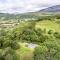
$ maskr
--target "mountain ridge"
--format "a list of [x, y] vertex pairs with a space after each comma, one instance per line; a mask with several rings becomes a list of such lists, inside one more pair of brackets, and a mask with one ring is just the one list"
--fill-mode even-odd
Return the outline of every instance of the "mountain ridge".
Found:
[[54, 6], [53, 6], [43, 9], [37, 12], [60, 12], [60, 5], [56, 5]]

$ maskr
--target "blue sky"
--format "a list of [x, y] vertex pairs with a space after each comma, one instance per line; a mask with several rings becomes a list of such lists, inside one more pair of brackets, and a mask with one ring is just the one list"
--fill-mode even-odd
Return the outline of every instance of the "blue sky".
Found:
[[28, 12], [36, 11], [50, 6], [55, 5], [60, 5], [60, 0], [0, 0], [0, 11], [3, 12], [7, 12], [12, 13], [17, 12], [21, 13]]

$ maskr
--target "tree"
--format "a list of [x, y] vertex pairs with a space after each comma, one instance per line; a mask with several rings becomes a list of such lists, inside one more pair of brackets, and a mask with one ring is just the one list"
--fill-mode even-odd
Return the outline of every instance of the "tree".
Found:
[[34, 60], [46, 60], [45, 57], [45, 55], [48, 50], [46, 46], [39, 46], [35, 48], [34, 55]]

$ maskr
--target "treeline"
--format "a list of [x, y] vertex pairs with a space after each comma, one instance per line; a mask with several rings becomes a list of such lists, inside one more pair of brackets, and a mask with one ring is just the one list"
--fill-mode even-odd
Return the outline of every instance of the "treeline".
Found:
[[35, 19], [44, 20], [51, 20], [54, 19], [52, 20], [56, 19], [60, 19], [60, 14], [50, 14], [38, 13], [32, 13], [20, 14], [12, 14], [4, 13], [0, 13], [0, 20], [12, 20], [10, 19], [14, 20], [18, 20], [29, 19], [33, 19], [37, 20]]

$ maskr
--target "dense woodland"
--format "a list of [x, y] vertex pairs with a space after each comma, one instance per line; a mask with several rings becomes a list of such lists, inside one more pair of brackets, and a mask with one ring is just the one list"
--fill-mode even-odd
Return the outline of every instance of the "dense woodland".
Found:
[[[7, 18], [2, 20], [1, 18], [1, 22], [3, 21], [6, 23], [0, 23], [0, 25], [3, 24], [11, 24], [18, 23], [20, 24], [16, 24], [12, 27], [10, 27], [8, 26], [7, 28], [2, 26], [1, 28], [0, 26], [0, 60], [60, 60], [60, 27], [59, 29], [60, 25], [60, 15], [55, 15], [45, 16], [41, 16], [43, 17], [37, 16], [39, 17], [34, 20], [31, 19], [32, 15], [30, 18], [30, 20], [24, 21], [26, 20], [21, 21], [19, 16], [18, 14], [18, 18], [14, 18], [13, 21], [9, 21], [12, 19], [10, 19], [11, 17], [9, 16], [10, 18], [7, 17]], [[29, 44], [30, 43], [38, 45], [37, 47], [33, 48], [28, 48], [28, 45], [24, 44], [27, 43]], [[7, 23], [5, 21], [6, 19]]]

